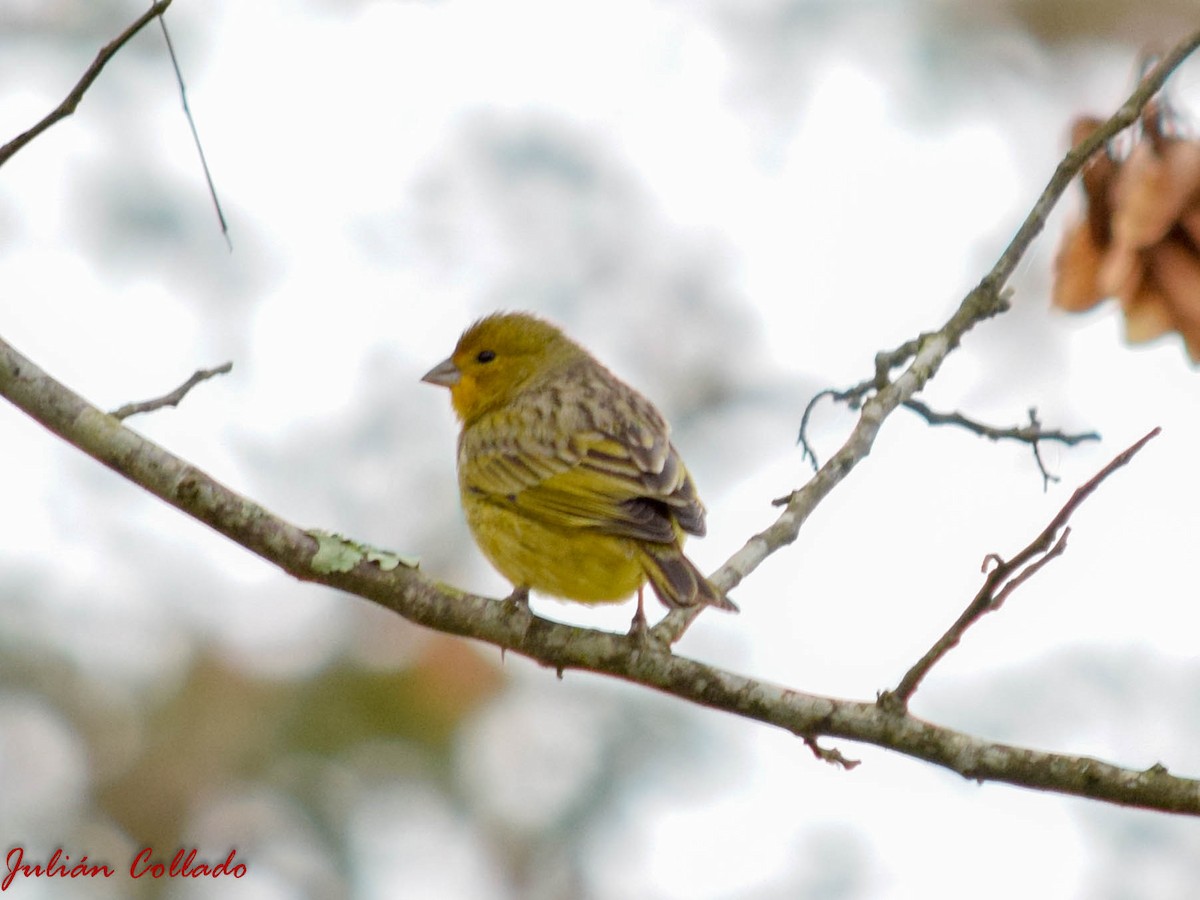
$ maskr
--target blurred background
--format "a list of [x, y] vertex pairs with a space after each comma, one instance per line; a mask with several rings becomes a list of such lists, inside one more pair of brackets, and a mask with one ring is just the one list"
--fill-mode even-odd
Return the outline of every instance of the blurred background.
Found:
[[[530, 309], [556, 321], [663, 408], [709, 508], [709, 533], [689, 554], [711, 571], [776, 516], [770, 502], [810, 477], [795, 442], [801, 411], [815, 391], [868, 377], [875, 353], [937, 326], [998, 255], [1063, 153], [1072, 116], [1113, 111], [1130, 89], [1142, 51], [1171, 44], [1197, 25], [1193, 0], [678, 0], [369, 2], [177, 0], [167, 18], [233, 241], [230, 253], [215, 221], [159, 27], [150, 25], [109, 65], [79, 108], [0, 171], [0, 335], [103, 409], [169, 391], [196, 369], [233, 360], [233, 373], [198, 387], [179, 408], [130, 419], [130, 426], [289, 520], [420, 556], [427, 575], [497, 597], [509, 590], [472, 546], [459, 510], [453, 472], [456, 429], [445, 393], [417, 382], [475, 317], [498, 308]], [[477, 898], [1189, 898], [1200, 880], [1200, 833], [1190, 821], [966, 780], [896, 754], [833, 741], [863, 765], [848, 774], [818, 762], [793, 736], [594, 676], [546, 671], [510, 654], [421, 630], [356, 598], [297, 583], [119, 478], [0, 403], [0, 842], [43, 862], [55, 848], [118, 868], [112, 880], [18, 880], [14, 897]], [[703, 615], [678, 652], [805, 691], [866, 700], [895, 683], [974, 595], [984, 554], [1023, 548], [1083, 480], [1155, 424], [1165, 432], [1077, 512], [1069, 550], [972, 631], [914, 699], [915, 714], [990, 739], [1200, 775], [1196, 586], [1197, 378], [1175, 336], [1131, 352], [1110, 303], [1078, 318], [1051, 313], [1048, 300], [1056, 240], [1080, 206], [1076, 188], [1020, 268], [1012, 313], [973, 331], [923, 396], [933, 407], [1013, 426], [1035, 405], [1047, 426], [1102, 433], [1103, 443], [1042, 450], [1059, 483], [1044, 490], [1028, 446], [993, 444], [896, 413], [866, 463], [817, 510], [797, 543], [774, 556], [736, 591], [741, 616]], [[15, 136], [56, 106], [103, 45], [145, 9], [130, 0], [10, 0], [0, 8], [0, 140]], [[214, 863], [236, 848], [245, 879], [129, 881], [127, 863], [145, 845], [166, 861], [182, 845]], [[591, 627], [624, 630], [632, 607], [593, 610], [535, 598], [538, 613]], [[820, 406], [811, 437], [826, 458], [853, 424], [846, 411]], [[1200, 60], [1174, 76], [1174, 99], [1200, 116]]]

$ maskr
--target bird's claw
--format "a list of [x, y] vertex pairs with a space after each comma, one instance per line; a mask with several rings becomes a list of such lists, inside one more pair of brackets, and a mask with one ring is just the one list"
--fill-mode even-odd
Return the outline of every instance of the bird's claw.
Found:
[[642, 609], [639, 604], [637, 612], [632, 618], [628, 635], [632, 639], [639, 640], [643, 642], [647, 639], [649, 631], [647, 620]]
[[529, 607], [529, 587], [515, 587], [511, 593], [502, 601], [507, 604], [517, 606]]
[[642, 651], [669, 652], [669, 645], [665, 644], [659, 636], [648, 626], [648, 622], [643, 610], [639, 607], [638, 613], [633, 617], [627, 636], [637, 650]]
[[525, 587], [517, 587], [506, 597], [501, 602], [504, 606], [507, 612], [517, 615], [528, 616], [532, 615], [529, 599], [529, 588]]

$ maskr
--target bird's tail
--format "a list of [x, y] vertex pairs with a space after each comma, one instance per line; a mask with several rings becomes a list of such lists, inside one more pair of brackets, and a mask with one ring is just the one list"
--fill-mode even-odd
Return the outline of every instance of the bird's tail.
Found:
[[639, 548], [642, 558], [643, 566], [649, 581], [660, 601], [669, 608], [682, 608], [706, 605], [737, 613], [738, 607], [718, 590], [696, 567], [676, 545], [643, 545]]

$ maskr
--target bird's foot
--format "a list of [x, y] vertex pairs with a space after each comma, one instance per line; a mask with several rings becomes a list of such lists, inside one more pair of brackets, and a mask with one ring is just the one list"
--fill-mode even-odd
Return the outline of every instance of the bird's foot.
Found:
[[638, 608], [631, 621], [628, 635], [631, 639], [636, 640], [644, 644], [648, 640], [649, 632], [648, 622], [640, 603]]
[[650, 629], [644, 610], [642, 589], [639, 589], [637, 609], [631, 621], [628, 637], [639, 650], [647, 651], [652, 650], [670, 650]]
[[517, 586], [513, 590], [508, 596], [501, 601], [505, 606], [515, 613], [519, 612], [527, 615], [531, 614], [529, 598], [529, 587]]

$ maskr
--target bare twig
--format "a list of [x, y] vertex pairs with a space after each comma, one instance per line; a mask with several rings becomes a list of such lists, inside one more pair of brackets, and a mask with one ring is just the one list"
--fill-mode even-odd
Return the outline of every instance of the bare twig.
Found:
[[164, 17], [160, 17], [159, 21], [176, 77], [183, 109], [190, 128], [216, 215], [223, 235], [230, 251], [233, 249], [225, 216], [219, 200], [195, 122], [187, 100], [186, 90], [179, 62]]
[[991, 602], [986, 612], [991, 612], [999, 609], [1011, 593], [1022, 584], [1034, 576], [1037, 572], [1051, 561], [1064, 553], [1072, 529], [1067, 525], [1063, 530], [1054, 545], [1039, 559], [1032, 562], [1023, 570], [1008, 581]]
[[850, 771], [861, 764], [861, 760], [846, 758], [837, 748], [826, 748], [821, 746], [815, 737], [805, 736], [803, 738], [805, 744], [817, 759], [831, 764], [846, 771]]
[[[802, 461], [806, 460], [810, 462], [815, 472], [819, 470], [819, 463], [818, 458], [808, 439], [808, 429], [811, 415], [817, 404], [826, 397], [831, 397], [836, 400], [844, 400], [843, 393], [829, 389], [825, 389], [816, 394], [809, 402], [804, 409], [801, 420], [797, 441], [802, 450]], [[786, 502], [786, 498], [783, 502], [775, 501], [775, 505], [782, 505]]]
[[902, 405], [919, 415], [932, 426], [953, 425], [994, 441], [1007, 439], [1034, 444], [1046, 441], [1058, 442], [1071, 447], [1085, 441], [1100, 441], [1100, 435], [1095, 432], [1072, 434], [1058, 430], [1044, 431], [1034, 409], [1029, 409], [1030, 423], [1022, 426], [999, 427], [986, 425], [970, 418], [959, 412], [944, 413], [935, 411], [919, 400], [910, 399]]
[[[895, 350], [877, 352], [875, 359], [875, 377], [843, 390], [825, 389], [814, 396], [806, 406], [802, 416], [797, 442], [802, 447], [802, 460], [809, 460], [815, 472], [819, 470], [818, 458], [808, 439], [808, 425], [813, 410], [822, 399], [829, 397], [855, 411], [861, 409], [864, 400], [874, 392], [882, 389], [888, 385], [891, 371], [912, 359], [920, 348], [921, 344], [931, 334], [922, 334], [918, 338], [907, 341]], [[775, 501], [773, 505], [784, 505], [785, 501]]]
[[937, 412], [915, 398], [905, 402], [903, 406], [919, 415], [929, 424], [934, 426], [947, 425], [957, 426], [994, 441], [1006, 439], [1029, 443], [1042, 478], [1045, 491], [1049, 484], [1060, 480], [1057, 476], [1050, 473], [1046, 467], [1040, 453], [1040, 443], [1050, 441], [1061, 443], [1067, 446], [1073, 446], [1082, 442], [1100, 440], [1100, 435], [1095, 432], [1069, 434], [1059, 430], [1047, 431], [1043, 429], [1035, 408], [1028, 409], [1029, 423], [1023, 426], [1005, 427], [988, 426], [967, 417], [960, 412], [944, 413]]
[[1160, 428], [1155, 428], [1116, 457], [1088, 481], [1077, 489], [1048, 525], [1036, 538], [1011, 560], [1005, 561], [995, 554], [988, 554], [984, 561], [985, 572], [989, 564], [995, 563], [981, 588], [966, 609], [949, 629], [905, 675], [894, 690], [880, 693], [879, 701], [882, 707], [895, 710], [905, 710], [912, 696], [934, 665], [959, 643], [967, 630], [986, 614], [999, 608], [1013, 591], [1050, 561], [1064, 552], [1070, 529], [1065, 527], [1071, 515], [1109, 475], [1129, 462], [1143, 446], [1160, 433]]
[[0, 147], [0, 167], [33, 139], [61, 120], [73, 114], [85, 94], [105, 66], [128, 41], [149, 22], [163, 14], [173, 0], [158, 0], [115, 39], [101, 49], [95, 59], [59, 106], [31, 128]]
[[137, 414], [153, 411], [169, 406], [176, 407], [194, 386], [219, 374], [225, 374], [231, 371], [233, 363], [227, 362], [215, 368], [198, 370], [181, 385], [169, 393], [154, 399], [126, 404], [109, 414], [121, 420]]
[[[1047, 493], [1050, 483], [1057, 483], [1062, 480], [1059, 476], [1051, 474], [1046, 467], [1041, 455], [1040, 441], [1036, 440], [1031, 443], [1031, 449], [1036, 464], [1043, 478], [1043, 492]], [[1028, 412], [1031, 428], [1040, 429], [1041, 424], [1037, 416], [1036, 407], [1030, 407]], [[1099, 434], [1092, 433], [1095, 439], [1099, 440]], [[1068, 441], [1068, 446], [1072, 445]]]
[[[900, 405], [918, 415], [932, 426], [957, 426], [993, 441], [1013, 440], [1030, 444], [1045, 486], [1059, 479], [1047, 470], [1040, 455], [1039, 446], [1041, 442], [1056, 442], [1071, 446], [1087, 441], [1099, 441], [1101, 436], [1096, 431], [1073, 434], [1058, 430], [1043, 430], [1034, 407], [1028, 411], [1029, 421], [1028, 425], [1003, 427], [986, 425], [959, 412], [942, 413], [934, 410], [920, 400], [911, 397]], [[846, 402], [853, 408], [861, 404], [864, 394], [873, 389], [873, 382], [864, 382], [842, 391], [825, 389], [812, 398], [803, 413], [798, 438], [802, 451], [802, 459], [810, 460], [815, 471], [818, 467], [816, 455], [807, 437], [809, 421], [814, 408], [820, 400], [828, 397], [840, 402]], [[783, 505], [787, 502], [785, 498], [774, 505]]]

